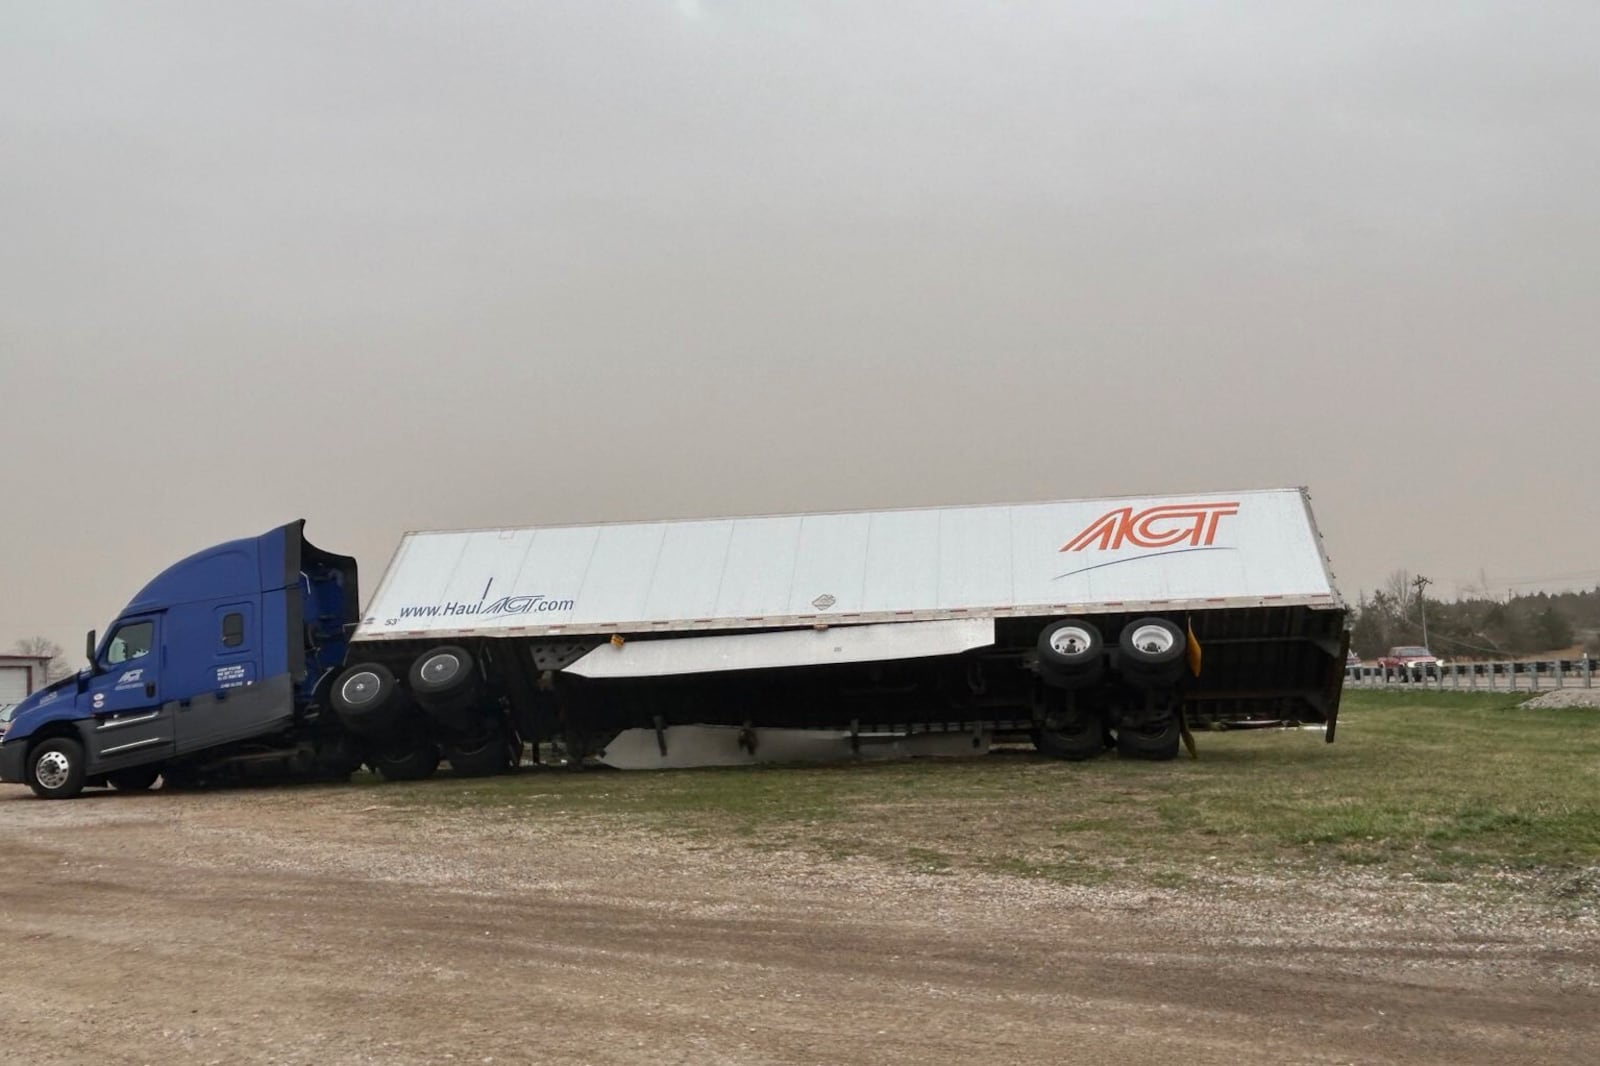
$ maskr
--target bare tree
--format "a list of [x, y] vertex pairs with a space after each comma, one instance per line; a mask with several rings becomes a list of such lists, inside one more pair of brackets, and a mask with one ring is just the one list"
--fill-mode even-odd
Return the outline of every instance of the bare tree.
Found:
[[63, 657], [64, 653], [60, 645], [41, 635], [16, 641], [14, 645], [15, 653], [19, 655], [44, 658], [48, 660], [45, 667], [45, 676], [47, 681], [54, 681], [70, 673], [70, 667]]
[[1385, 582], [1383, 590], [1389, 595], [1401, 617], [1409, 615], [1412, 602], [1413, 580], [1408, 572], [1402, 568], [1391, 572]]

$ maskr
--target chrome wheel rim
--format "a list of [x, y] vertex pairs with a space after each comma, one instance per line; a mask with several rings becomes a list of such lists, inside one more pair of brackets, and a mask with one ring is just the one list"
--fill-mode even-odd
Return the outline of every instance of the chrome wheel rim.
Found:
[[1169, 651], [1176, 645], [1176, 638], [1170, 629], [1160, 625], [1139, 625], [1131, 636], [1130, 641], [1133, 647], [1145, 653], [1159, 655]]
[[1051, 649], [1064, 656], [1075, 656], [1089, 649], [1093, 644], [1093, 639], [1088, 630], [1077, 626], [1065, 626], [1051, 634], [1049, 641]]
[[42, 755], [35, 764], [35, 778], [42, 787], [48, 790], [55, 790], [65, 786], [71, 774], [71, 763], [66, 755], [58, 751], [51, 751]]

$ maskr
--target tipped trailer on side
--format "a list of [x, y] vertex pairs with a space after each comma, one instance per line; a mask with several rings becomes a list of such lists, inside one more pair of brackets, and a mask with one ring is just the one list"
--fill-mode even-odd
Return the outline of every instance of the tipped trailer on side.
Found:
[[406, 534], [364, 612], [357, 613], [356, 563], [306, 543], [298, 523], [200, 553], [157, 577], [90, 648], [91, 668], [30, 699], [0, 746], [0, 780], [28, 782], [41, 796], [69, 796], [90, 783], [132, 788], [254, 774], [344, 777], [364, 762], [389, 779], [426, 778], [445, 760], [458, 775], [499, 773], [549, 744], [571, 762], [641, 768], [905, 753], [981, 751], [996, 740], [1027, 740], [1052, 757], [1087, 760], [1113, 748], [1127, 758], [1171, 759], [1186, 725], [1270, 720], [1326, 723], [1333, 740], [1346, 650], [1345, 614], [1303, 489], [1180, 496]]

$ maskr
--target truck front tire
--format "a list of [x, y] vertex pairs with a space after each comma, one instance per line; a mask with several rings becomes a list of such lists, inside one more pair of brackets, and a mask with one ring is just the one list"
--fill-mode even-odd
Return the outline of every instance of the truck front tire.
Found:
[[82, 744], [69, 738], [59, 737], [44, 741], [35, 747], [29, 755], [27, 772], [28, 784], [37, 797], [47, 799], [68, 799], [77, 796], [84, 788], [86, 777], [86, 766]]

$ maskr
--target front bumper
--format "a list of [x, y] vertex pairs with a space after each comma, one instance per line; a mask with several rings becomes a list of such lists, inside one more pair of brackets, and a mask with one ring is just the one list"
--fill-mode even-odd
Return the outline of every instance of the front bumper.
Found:
[[24, 741], [20, 740], [13, 743], [0, 743], [0, 782], [9, 783], [25, 784], [26, 754], [27, 745]]

